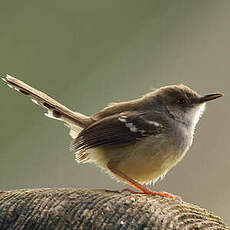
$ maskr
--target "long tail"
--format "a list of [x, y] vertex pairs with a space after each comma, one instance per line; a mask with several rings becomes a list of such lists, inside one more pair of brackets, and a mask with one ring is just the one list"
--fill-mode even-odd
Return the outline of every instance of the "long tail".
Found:
[[69, 109], [55, 100], [44, 93], [38, 90], [37, 90], [16, 78], [13, 77], [9, 75], [7, 75], [1, 79], [8, 84], [7, 85], [11, 88], [13, 88], [27, 96], [29, 96], [33, 102], [47, 109], [48, 111], [45, 115], [51, 118], [60, 120], [64, 121], [67, 126], [71, 129], [70, 134], [73, 138], [75, 138], [80, 129], [87, 127], [88, 125], [92, 123], [92, 121], [89, 117], [84, 115], [80, 113], [74, 112]]

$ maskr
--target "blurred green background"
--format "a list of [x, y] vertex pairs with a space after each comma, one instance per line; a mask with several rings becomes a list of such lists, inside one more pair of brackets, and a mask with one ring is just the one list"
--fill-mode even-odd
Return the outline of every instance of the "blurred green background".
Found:
[[[202, 94], [219, 91], [225, 93], [225, 97], [208, 104], [206, 111], [197, 128], [193, 145], [182, 162], [169, 172], [163, 181], [157, 183], [153, 189], [167, 191], [182, 196], [184, 200], [204, 207], [223, 217], [226, 223], [230, 224], [230, 203], [229, 199], [230, 189], [229, 177], [230, 159], [229, 148], [230, 110], [229, 106], [230, 38], [230, 0], [224, 0], [173, 0], [140, 0], [113, 1], [109, 0], [89, 1], [70, 0], [66, 1], [23, 0], [19, 1], [0, 1], [0, 70], [3, 75], [8, 73], [47, 93], [73, 110], [90, 115], [101, 109], [108, 103], [136, 98], [154, 88], [170, 84], [184, 83]], [[128, 187], [113, 180], [92, 164], [79, 165], [74, 162], [74, 154], [69, 152], [69, 143], [71, 139], [68, 135], [68, 129], [61, 123], [44, 117], [41, 109], [23, 96], [1, 84], [0, 91], [1, 116], [0, 121], [1, 130], [0, 135], [0, 190], [24, 188], [55, 187], [77, 187], [119, 189]]]

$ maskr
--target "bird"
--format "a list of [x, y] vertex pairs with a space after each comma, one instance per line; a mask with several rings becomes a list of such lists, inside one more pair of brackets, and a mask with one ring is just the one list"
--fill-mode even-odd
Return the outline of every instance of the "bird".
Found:
[[163, 179], [167, 172], [182, 160], [192, 144], [195, 128], [204, 111], [207, 102], [223, 96], [223, 93], [213, 93], [202, 96], [187, 86], [183, 85], [170, 85], [161, 87], [150, 92], [139, 98], [127, 101], [110, 104], [100, 111], [90, 116], [87, 116], [81, 113], [72, 111], [46, 94], [28, 85], [22, 81], [7, 74], [2, 80], [7, 83], [9, 87], [14, 89], [31, 98], [33, 102], [47, 109], [46, 117], [62, 121], [70, 129], [69, 133], [73, 140], [70, 145], [70, 150], [75, 153], [76, 162], [81, 163], [94, 163], [114, 178], [138, 190], [124, 189], [133, 193], [152, 195], [157, 195], [174, 199], [181, 197], [165, 192], [161, 192], [151, 191], [146, 185], [150, 183], [154, 183], [159, 179]]

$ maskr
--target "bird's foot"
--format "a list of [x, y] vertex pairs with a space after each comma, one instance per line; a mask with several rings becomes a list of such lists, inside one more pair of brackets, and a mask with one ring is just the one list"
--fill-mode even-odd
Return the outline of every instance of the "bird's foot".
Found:
[[152, 196], [156, 196], [157, 195], [162, 197], [166, 197], [174, 200], [178, 200], [182, 201], [182, 198], [180, 196], [174, 195], [170, 193], [164, 192], [158, 192], [150, 191], [140, 192], [134, 191], [131, 189], [124, 189], [120, 192], [125, 192], [127, 191], [131, 193], [132, 194], [144, 194]]

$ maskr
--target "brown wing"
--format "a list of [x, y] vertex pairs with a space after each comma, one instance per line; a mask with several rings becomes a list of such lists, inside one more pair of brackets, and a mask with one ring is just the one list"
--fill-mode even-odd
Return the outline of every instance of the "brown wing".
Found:
[[100, 120], [94, 123], [82, 131], [75, 140], [71, 143], [71, 150], [75, 151], [75, 152], [79, 151], [83, 152], [87, 149], [105, 145], [111, 145], [116, 146], [129, 144], [147, 136], [160, 134], [164, 126], [158, 122], [154, 120], [155, 117], [153, 111], [143, 112], [139, 112], [133, 111], [131, 112], [122, 113], [107, 117]]
[[74, 124], [83, 128], [87, 126], [92, 122], [90, 118], [82, 114], [74, 112], [55, 100], [44, 93], [38, 90], [37, 90], [16, 78], [13, 77], [9, 75], [8, 75], [4, 78], [2, 78], [3, 81], [7, 83], [9, 87], [13, 88], [18, 91], [31, 98], [33, 102], [34, 102], [39, 105], [40, 105], [48, 110], [47, 116], [52, 118], [56, 118], [57, 119], [62, 120], [68, 123], [68, 121], [72, 122]]

